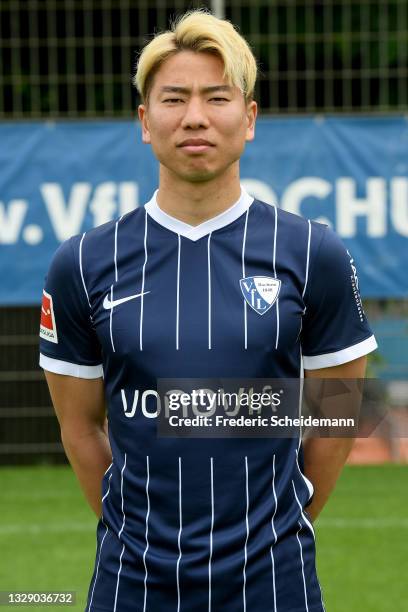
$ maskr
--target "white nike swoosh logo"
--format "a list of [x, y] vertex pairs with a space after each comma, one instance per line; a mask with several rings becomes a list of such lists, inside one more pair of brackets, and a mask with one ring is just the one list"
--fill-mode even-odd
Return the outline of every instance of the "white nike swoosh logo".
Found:
[[149, 293], [150, 293], [150, 291], [146, 291], [148, 292], [145, 292], [129, 296], [115, 300], [111, 301], [110, 298], [109, 294], [105, 296], [103, 303], [103, 307], [106, 309], [110, 309], [121, 304], [133, 299], [143, 296]]

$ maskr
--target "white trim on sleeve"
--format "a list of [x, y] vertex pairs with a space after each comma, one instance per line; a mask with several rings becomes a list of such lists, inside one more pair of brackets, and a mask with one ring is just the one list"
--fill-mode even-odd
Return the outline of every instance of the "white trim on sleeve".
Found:
[[103, 369], [102, 364], [92, 366], [76, 364], [53, 358], [51, 358], [40, 353], [39, 365], [44, 369], [51, 372], [64, 375], [87, 379], [95, 379], [103, 376]]
[[303, 366], [305, 370], [312, 370], [340, 365], [358, 358], [371, 352], [378, 348], [374, 335], [373, 335], [363, 341], [341, 350], [334, 352], [313, 356], [308, 356], [303, 354]]

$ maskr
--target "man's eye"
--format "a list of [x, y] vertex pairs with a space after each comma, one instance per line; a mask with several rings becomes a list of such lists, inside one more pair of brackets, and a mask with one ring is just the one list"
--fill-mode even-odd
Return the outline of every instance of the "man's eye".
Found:
[[217, 101], [225, 102], [230, 101], [226, 98], [220, 97], [215, 97], [210, 99], [212, 100], [210, 101], [215, 101], [219, 102]]
[[179, 98], [169, 98], [164, 100], [163, 101], [163, 102], [168, 103], [168, 102], [173, 103], [178, 102], [183, 100]]

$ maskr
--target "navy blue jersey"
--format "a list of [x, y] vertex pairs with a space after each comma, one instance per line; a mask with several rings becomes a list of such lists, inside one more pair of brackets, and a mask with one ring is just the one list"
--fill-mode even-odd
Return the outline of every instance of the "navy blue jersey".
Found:
[[144, 611], [227, 612], [321, 612], [324, 608], [315, 569], [314, 531], [305, 509], [314, 491], [304, 474], [300, 439], [182, 439], [157, 437], [157, 414], [146, 399], [162, 378], [301, 378], [304, 369], [329, 367], [355, 359], [377, 348], [362, 308], [354, 265], [340, 240], [330, 229], [251, 198], [243, 189], [240, 200], [225, 212], [195, 227], [167, 215], [157, 206], [156, 193], [147, 205], [62, 244], [53, 259], [46, 282], [40, 335], [42, 368], [52, 372], [86, 378], [104, 377], [113, 460], [102, 481], [103, 512], [98, 524], [95, 567], [89, 590], [87, 611]]

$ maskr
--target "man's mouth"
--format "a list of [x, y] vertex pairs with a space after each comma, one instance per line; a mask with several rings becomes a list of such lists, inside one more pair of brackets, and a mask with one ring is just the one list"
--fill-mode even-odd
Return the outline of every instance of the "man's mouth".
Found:
[[187, 139], [178, 145], [181, 149], [194, 153], [200, 153], [209, 149], [214, 146], [211, 142], [203, 139]]

